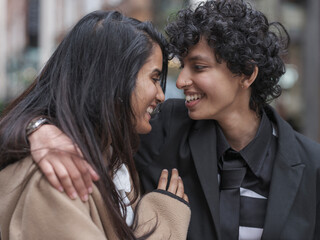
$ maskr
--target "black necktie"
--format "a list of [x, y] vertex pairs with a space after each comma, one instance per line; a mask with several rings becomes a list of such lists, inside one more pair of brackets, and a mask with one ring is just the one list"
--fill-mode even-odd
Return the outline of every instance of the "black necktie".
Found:
[[243, 180], [245, 176], [246, 172], [245, 162], [239, 153], [231, 149], [227, 150], [222, 158], [222, 162], [220, 162], [220, 217], [222, 240], [238, 240], [239, 236], [240, 202], [240, 187]]

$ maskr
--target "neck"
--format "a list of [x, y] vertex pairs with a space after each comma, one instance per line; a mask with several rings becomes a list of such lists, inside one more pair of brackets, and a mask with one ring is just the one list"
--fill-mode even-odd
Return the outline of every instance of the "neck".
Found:
[[256, 113], [256, 112], [248, 108], [248, 110], [235, 112], [231, 115], [221, 121], [218, 122], [227, 140], [230, 145], [234, 150], [239, 151], [248, 145], [252, 141], [256, 134], [258, 130], [261, 119]]

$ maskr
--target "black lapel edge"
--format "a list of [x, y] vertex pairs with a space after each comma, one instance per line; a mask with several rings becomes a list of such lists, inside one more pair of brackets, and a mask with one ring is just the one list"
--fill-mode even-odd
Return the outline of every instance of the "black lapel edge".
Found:
[[189, 137], [189, 143], [193, 159], [200, 182], [208, 204], [209, 206], [214, 225], [219, 239], [220, 231], [219, 202], [219, 196], [218, 173], [217, 167], [216, 146], [216, 132], [215, 121], [211, 120], [202, 120], [196, 122]]

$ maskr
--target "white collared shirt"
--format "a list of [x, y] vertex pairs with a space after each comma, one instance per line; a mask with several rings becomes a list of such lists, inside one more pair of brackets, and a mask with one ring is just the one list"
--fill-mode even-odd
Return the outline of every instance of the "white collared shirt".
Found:
[[[123, 202], [126, 206], [126, 213], [127, 211], [126, 222], [129, 227], [133, 224], [134, 214], [133, 210], [130, 204], [130, 200], [128, 199], [127, 194], [131, 192], [131, 188], [130, 175], [127, 168], [125, 164], [121, 164], [120, 168], [116, 171], [113, 178], [113, 182], [115, 185], [116, 189], [121, 197], [121, 198]], [[122, 208], [120, 208], [120, 209], [123, 215], [123, 213]]]

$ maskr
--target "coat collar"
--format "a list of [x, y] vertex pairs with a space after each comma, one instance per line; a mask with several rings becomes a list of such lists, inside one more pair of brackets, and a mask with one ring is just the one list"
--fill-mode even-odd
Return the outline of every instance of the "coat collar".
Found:
[[292, 127], [286, 122], [270, 107], [266, 107], [266, 110], [271, 120], [276, 124], [278, 136], [277, 152], [275, 158], [269, 195], [267, 211], [262, 239], [280, 239], [281, 233], [290, 211], [299, 188], [300, 183], [303, 175], [304, 165], [299, 157], [296, 146], [297, 144]]

